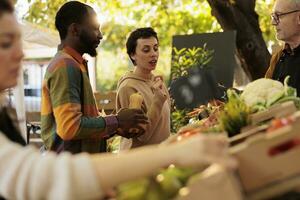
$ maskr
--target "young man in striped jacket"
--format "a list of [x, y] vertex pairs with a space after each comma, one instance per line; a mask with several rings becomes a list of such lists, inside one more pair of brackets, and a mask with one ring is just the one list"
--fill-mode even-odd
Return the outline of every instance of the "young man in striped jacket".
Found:
[[[103, 152], [106, 150], [106, 139], [115, 133], [128, 138], [139, 136], [145, 132], [141, 125], [147, 123], [147, 118], [141, 109], [126, 109], [122, 110], [117, 114], [100, 118], [89, 80], [87, 68], [87, 62], [82, 56], [85, 52], [92, 56], [97, 56], [96, 49], [102, 38], [100, 27], [95, 11], [88, 5], [76, 1], [72, 1], [63, 5], [56, 14], [55, 24], [60, 36], [61, 42], [60, 49], [50, 63], [47, 69], [44, 79], [42, 89], [41, 123], [42, 131], [41, 135], [47, 149], [57, 151], [55, 152], [68, 151], [73, 153], [86, 152], [92, 153]], [[130, 128], [136, 128], [140, 131], [133, 133], [129, 132]]]

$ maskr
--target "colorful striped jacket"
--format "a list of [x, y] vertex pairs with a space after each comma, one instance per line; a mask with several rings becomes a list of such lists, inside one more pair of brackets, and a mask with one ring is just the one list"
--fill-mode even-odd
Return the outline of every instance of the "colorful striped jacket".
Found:
[[105, 151], [105, 142], [103, 137], [115, 132], [118, 127], [118, 122], [116, 116], [100, 117], [89, 80], [86, 62], [79, 53], [69, 47], [64, 47], [60, 52], [59, 50], [48, 66], [43, 82], [42, 88], [41, 123], [41, 136], [47, 149], [57, 151], [55, 152], [68, 151], [73, 153], [86, 152], [93, 153]]

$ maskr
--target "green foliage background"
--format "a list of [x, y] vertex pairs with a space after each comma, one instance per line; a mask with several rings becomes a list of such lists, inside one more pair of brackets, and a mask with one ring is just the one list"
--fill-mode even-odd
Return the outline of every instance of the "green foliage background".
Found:
[[[83, 2], [93, 5], [99, 16], [105, 20], [101, 21], [103, 34], [105, 35], [99, 50], [99, 55], [97, 59], [97, 89], [103, 91], [115, 89], [117, 81], [123, 73], [132, 67], [124, 48], [125, 46], [126, 38], [131, 31], [138, 27], [152, 26], [158, 33], [160, 44], [160, 58], [157, 69], [157, 74], [163, 74], [167, 83], [170, 76], [172, 35], [181, 34], [188, 34], [208, 32], [216, 32], [222, 30], [215, 18], [211, 14], [211, 8], [205, 0], [113, 0], [103, 0], [99, 1], [95, 0], [80, 0]], [[26, 0], [31, 4], [28, 13], [23, 17], [27, 20], [36, 24], [49, 28], [54, 29], [54, 21], [55, 15], [58, 9], [67, 0]], [[260, 25], [265, 39], [268, 44], [272, 44], [275, 42], [273, 29], [270, 23], [270, 13], [274, 0], [257, 0], [256, 9], [260, 17]]]

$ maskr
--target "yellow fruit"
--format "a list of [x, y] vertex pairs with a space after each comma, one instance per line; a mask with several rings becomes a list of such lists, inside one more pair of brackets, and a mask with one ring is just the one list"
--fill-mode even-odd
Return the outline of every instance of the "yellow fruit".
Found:
[[[143, 98], [141, 94], [137, 92], [138, 93], [134, 93], [130, 95], [129, 104], [129, 108], [134, 109], [141, 109], [143, 100]], [[137, 133], [139, 130], [135, 128], [131, 128], [130, 131], [130, 132], [135, 133]]]
[[140, 109], [141, 109], [142, 104], [143, 100], [143, 98], [141, 94], [137, 93], [133, 93], [130, 97], [130, 99], [129, 108]]

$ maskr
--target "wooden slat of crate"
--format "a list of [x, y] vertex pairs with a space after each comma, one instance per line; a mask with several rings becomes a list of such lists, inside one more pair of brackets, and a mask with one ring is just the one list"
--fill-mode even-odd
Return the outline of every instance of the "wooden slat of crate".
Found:
[[260, 124], [258, 123], [274, 118], [285, 117], [294, 115], [295, 118], [300, 118], [300, 111], [297, 111], [296, 107], [292, 101], [288, 102], [287, 102], [273, 106], [270, 110], [268, 110], [251, 115], [250, 117], [252, 120], [252, 124], [243, 128], [242, 127], [241, 133], [233, 137], [229, 138], [228, 142], [232, 145], [234, 145], [244, 141], [245, 140], [249, 137], [266, 131], [269, 126], [269, 124], [258, 125]]
[[234, 145], [240, 143], [244, 141], [248, 138], [254, 135], [264, 132], [268, 127], [268, 125], [264, 124], [265, 125], [255, 126], [250, 127], [246, 130], [241, 132], [241, 133], [230, 138], [228, 140], [231, 145]]
[[297, 111], [297, 109], [293, 101], [289, 101], [281, 104], [277, 104], [269, 108], [268, 110], [259, 112], [251, 115], [250, 118], [252, 124], [257, 124], [264, 121], [269, 120], [276, 117], [284, 117], [293, 113]]
[[288, 192], [291, 191], [295, 191], [299, 192], [300, 180], [300, 176], [299, 174], [295, 176], [294, 176], [279, 182], [273, 184], [261, 189], [256, 191], [256, 192], [248, 194], [247, 195], [245, 199], [248, 200], [254, 200], [271, 199], [278, 196]]

